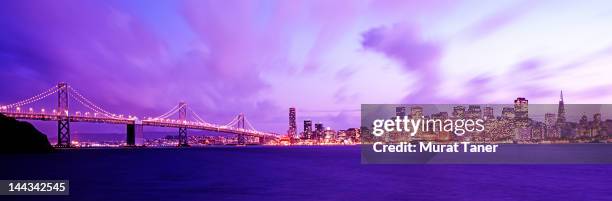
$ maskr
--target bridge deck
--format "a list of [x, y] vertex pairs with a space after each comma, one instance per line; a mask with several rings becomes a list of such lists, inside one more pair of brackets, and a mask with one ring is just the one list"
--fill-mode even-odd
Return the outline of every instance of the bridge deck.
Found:
[[[258, 137], [272, 137], [276, 138], [277, 136], [273, 134], [237, 128], [227, 127], [197, 122], [182, 122], [175, 120], [145, 120], [139, 121], [135, 119], [102, 117], [82, 116], [68, 116], [70, 122], [104, 123], [107, 124], [141, 124], [144, 126], [159, 127], [182, 128], [186, 128], [190, 129], [212, 131]], [[47, 121], [57, 121], [61, 118], [65, 118], [66, 116], [53, 114], [31, 113], [24, 113], [2, 112], [5, 115], [17, 119]]]

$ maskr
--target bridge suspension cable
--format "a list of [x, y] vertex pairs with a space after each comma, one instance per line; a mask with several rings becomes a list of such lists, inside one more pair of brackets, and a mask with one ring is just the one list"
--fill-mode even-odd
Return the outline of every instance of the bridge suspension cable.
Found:
[[199, 122], [202, 123], [209, 124], [209, 123], [205, 121], [194, 111], [189, 107], [187, 109], [193, 114], [195, 119]]
[[239, 120], [239, 115], [237, 116], [235, 116], [230, 122], [225, 125], [227, 127], [234, 127], [234, 126]]
[[100, 113], [111, 118], [117, 118], [114, 114], [105, 110], [98, 106], [88, 99], [86, 98], [75, 89], [68, 85], [69, 91], [73, 96], [76, 101], [80, 103], [84, 106], [92, 110], [97, 113]]
[[157, 119], [164, 119], [175, 114], [181, 109], [187, 105], [181, 105], [179, 108], [179, 105], [175, 105], [174, 107], [167, 112], [157, 117], [154, 118]]
[[56, 93], [59, 89], [57, 87], [53, 87], [49, 89], [44, 91], [39, 94], [29, 98], [12, 104], [0, 106], [1, 109], [8, 109], [18, 107], [36, 102], [45, 98], [51, 95]]
[[248, 120], [248, 119], [243, 116], [243, 118], [248, 126], [251, 130], [256, 131], [256, 130]]
[[249, 129], [255, 131], [257, 131], [256, 130], [248, 120], [248, 119], [245, 118], [243, 114], [240, 114], [236, 116], [235, 115], [234, 119], [225, 125], [227, 127], [236, 127], [239, 122], [241, 119], [244, 120], [245, 124], [247, 124], [243, 126], [249, 126], [244, 128], [246, 129]]

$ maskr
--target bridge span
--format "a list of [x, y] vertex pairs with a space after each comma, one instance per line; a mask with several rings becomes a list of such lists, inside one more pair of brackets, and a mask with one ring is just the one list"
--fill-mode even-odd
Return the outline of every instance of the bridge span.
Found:
[[[143, 119], [133, 116], [118, 115], [107, 111], [95, 104], [69, 85], [65, 83], [59, 83], [59, 84], [39, 94], [15, 103], [0, 106], [0, 113], [10, 117], [23, 120], [56, 121], [58, 124], [57, 142], [56, 147], [71, 147], [70, 128], [70, 124], [79, 122], [113, 124], [119, 124], [126, 125], [126, 146], [136, 146], [136, 136], [142, 135], [143, 126], [152, 127], [161, 127], [178, 128], [178, 133], [179, 139], [178, 146], [184, 147], [189, 146], [187, 136], [187, 129], [210, 131], [232, 134], [237, 135], [239, 144], [245, 144], [245, 137], [257, 137], [262, 144], [270, 140], [274, 140], [280, 137], [275, 133], [257, 131], [241, 112], [228, 123], [224, 125], [213, 124], [205, 121], [184, 102], [181, 102], [167, 112], [156, 117], [150, 117]], [[33, 108], [25, 109], [24, 107], [40, 101], [53, 95], [57, 95], [57, 107], [51, 111], [46, 111], [45, 109], [35, 110]], [[88, 109], [87, 112], [78, 112], [70, 113], [68, 106], [71, 99]], [[191, 114], [192, 120], [188, 120], [188, 114]], [[178, 114], [178, 118], [170, 118], [176, 114]]]

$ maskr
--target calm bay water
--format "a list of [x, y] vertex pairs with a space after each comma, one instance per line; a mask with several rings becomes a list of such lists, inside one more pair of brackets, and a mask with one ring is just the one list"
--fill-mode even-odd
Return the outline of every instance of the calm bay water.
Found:
[[360, 148], [355, 147], [213, 147], [178, 149], [93, 149], [63, 150], [49, 154], [0, 155], [0, 179], [70, 179], [70, 196], [40, 196], [18, 197], [0, 196], [0, 200], [218, 200], [612, 200], [612, 165], [361, 165], [360, 160]]

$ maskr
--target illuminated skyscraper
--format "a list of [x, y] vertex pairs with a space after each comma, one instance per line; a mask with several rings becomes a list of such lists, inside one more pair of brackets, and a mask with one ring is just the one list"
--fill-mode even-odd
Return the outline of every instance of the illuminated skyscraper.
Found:
[[320, 132], [324, 131], [324, 129], [323, 124], [319, 122], [320, 123], [316, 123], [315, 126], [315, 131], [322, 131]]
[[315, 124], [315, 128], [314, 132], [313, 139], [319, 139], [324, 137], [323, 134], [324, 128], [322, 123], [320, 122], [316, 123]]
[[482, 118], [482, 114], [480, 105], [469, 105], [468, 107], [467, 114], [467, 118], [472, 119], [478, 119]]
[[522, 97], [518, 97], [514, 102], [514, 106], [515, 118], [517, 119], [524, 120], [528, 118], [528, 100]]
[[310, 120], [305, 120], [304, 123], [304, 136], [302, 136], [306, 139], [311, 139], [313, 138], [312, 133], [313, 135], [312, 125], [312, 121]]
[[423, 108], [418, 106], [413, 106], [415, 107], [411, 107], [411, 118], [415, 119], [418, 118], [422, 118], [423, 116]]
[[335, 137], [336, 133], [333, 129], [332, 131], [329, 127], [324, 130], [324, 140], [325, 142], [329, 142], [334, 141], [336, 136]]
[[558, 124], [564, 124], [566, 120], [565, 117], [565, 112], [563, 96], [562, 90], [560, 93], [560, 98], [558, 106], [557, 121]]
[[406, 116], [406, 107], [400, 106], [398, 107], [396, 107], [396, 115], [397, 117], [401, 117]]
[[[528, 114], [528, 100], [522, 97], [518, 97], [514, 102], [514, 115], [515, 115], [514, 119], [517, 126], [522, 128], [526, 127], [529, 123]], [[523, 137], [521, 137], [521, 139], [526, 139]]]
[[592, 121], [590, 126], [591, 132], [591, 136], [595, 137], [598, 136], [606, 136], [607, 134], [607, 130], [608, 129], [604, 128], [603, 122], [601, 120], [601, 114], [599, 113], [597, 113], [593, 115], [593, 121]]
[[462, 106], [456, 106], [454, 107], [453, 108], [453, 114], [452, 112], [453, 117], [458, 118], [464, 118], [465, 108]]
[[289, 108], [289, 123], [288, 136], [291, 138], [295, 138], [297, 133], [296, 115], [296, 109], [292, 107], [293, 108]]
[[583, 115], [579, 121], [576, 129], [576, 133], [577, 137], [591, 137], [591, 133], [589, 129], [589, 124], [588, 117], [585, 115]]

